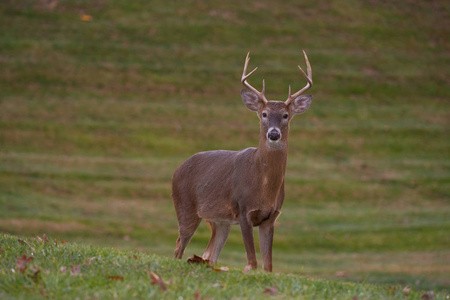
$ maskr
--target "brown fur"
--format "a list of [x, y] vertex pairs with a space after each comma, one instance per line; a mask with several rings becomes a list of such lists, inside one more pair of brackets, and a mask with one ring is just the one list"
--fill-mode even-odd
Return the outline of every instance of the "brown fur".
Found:
[[[263, 258], [263, 266], [265, 271], [272, 271], [272, 251], [274, 224], [280, 213], [285, 194], [284, 187], [288, 145], [289, 122], [295, 114], [303, 113], [311, 103], [311, 95], [298, 95], [312, 85], [310, 68], [308, 60], [308, 85], [285, 102], [277, 101], [267, 101], [263, 93], [258, 92], [245, 81], [250, 76], [245, 74], [249, 58], [247, 54], [242, 81], [246, 87], [250, 87], [252, 91], [242, 90], [241, 94], [244, 104], [251, 110], [257, 112], [260, 122], [260, 135], [258, 148], [249, 148], [239, 151], [217, 150], [197, 153], [181, 164], [174, 173], [172, 183], [172, 196], [179, 225], [179, 236], [176, 243], [175, 258], [181, 259], [188, 244], [203, 218], [211, 229], [211, 238], [202, 258], [215, 264], [228, 236], [232, 223], [240, 225], [247, 255], [248, 265], [255, 270], [257, 263], [253, 234], [253, 227], [258, 225], [260, 234], [260, 247]], [[269, 138], [269, 131], [277, 131], [279, 137]]]

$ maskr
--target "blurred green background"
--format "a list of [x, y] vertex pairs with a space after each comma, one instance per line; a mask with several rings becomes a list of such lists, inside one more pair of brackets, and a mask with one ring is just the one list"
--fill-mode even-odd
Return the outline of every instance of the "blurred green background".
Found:
[[[265, 77], [268, 99], [286, 100], [289, 83], [297, 90], [306, 84], [296, 65], [305, 66], [301, 50], [305, 49], [312, 65], [314, 85], [310, 92], [314, 96], [311, 109], [291, 122], [285, 205], [276, 229], [274, 247], [274, 271], [345, 280], [404, 285], [428, 289], [442, 289], [450, 285], [450, 107], [449, 70], [450, 2], [446, 1], [211, 1], [3, 0], [0, 4], [0, 231], [31, 236], [42, 233], [64, 240], [134, 249], [172, 257], [177, 235], [177, 224], [170, 194], [172, 172], [181, 162], [196, 152], [217, 149], [237, 150], [258, 145], [258, 118], [242, 104], [240, 78], [246, 53], [250, 50], [252, 58], [249, 68], [260, 67], [250, 81], [258, 88]], [[234, 226], [219, 261], [226, 265], [243, 268], [247, 262], [239, 228]], [[209, 238], [209, 228], [202, 224], [188, 247], [186, 254], [202, 254]]]

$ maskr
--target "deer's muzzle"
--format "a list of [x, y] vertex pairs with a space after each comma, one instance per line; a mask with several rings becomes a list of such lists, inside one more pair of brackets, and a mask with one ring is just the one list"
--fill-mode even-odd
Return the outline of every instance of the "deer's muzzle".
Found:
[[267, 138], [271, 141], [276, 141], [280, 139], [281, 137], [281, 133], [279, 129], [275, 128], [270, 128], [267, 133]]

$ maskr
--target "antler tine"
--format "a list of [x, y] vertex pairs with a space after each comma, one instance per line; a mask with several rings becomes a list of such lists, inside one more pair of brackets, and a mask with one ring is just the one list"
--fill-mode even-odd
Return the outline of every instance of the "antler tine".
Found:
[[247, 81], [247, 79], [259, 68], [257, 67], [247, 74], [246, 73], [246, 72], [250, 58], [249, 56], [250, 52], [248, 52], [247, 55], [245, 62], [244, 67], [243, 73], [241, 79], [242, 84], [253, 92], [265, 103], [269, 102], [268, 101], [265, 97], [265, 83], [263, 79], [263, 85], [262, 92], [260, 92], [255, 88], [250, 85]]
[[300, 95], [310, 88], [313, 84], [312, 77], [312, 69], [305, 51], [303, 49], [303, 52], [307, 66], [307, 75], [299, 65], [298, 67], [306, 79], [307, 83], [304, 88], [303, 88], [297, 92], [291, 95], [291, 89], [289, 85], [289, 94], [287, 99], [285, 102], [286, 105], [289, 105], [292, 100], [293, 100]]

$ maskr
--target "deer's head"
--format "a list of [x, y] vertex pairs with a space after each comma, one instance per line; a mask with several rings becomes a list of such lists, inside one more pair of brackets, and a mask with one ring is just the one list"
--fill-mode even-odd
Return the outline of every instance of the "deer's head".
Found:
[[249, 60], [249, 52], [247, 55], [241, 80], [244, 86], [250, 90], [242, 89], [241, 96], [246, 107], [251, 110], [256, 112], [260, 120], [260, 130], [264, 135], [268, 148], [273, 149], [277, 149], [284, 146], [286, 142], [289, 129], [289, 123], [295, 114], [300, 114], [307, 110], [312, 100], [312, 95], [301, 95], [312, 86], [312, 71], [309, 61], [305, 52], [303, 50], [307, 66], [307, 75], [298, 65], [298, 67], [308, 82], [305, 87], [291, 95], [291, 88], [289, 85], [289, 93], [286, 101], [268, 101], [265, 96], [265, 84], [264, 79], [261, 93], [246, 81], [257, 69], [257, 67], [248, 74], [246, 72]]

